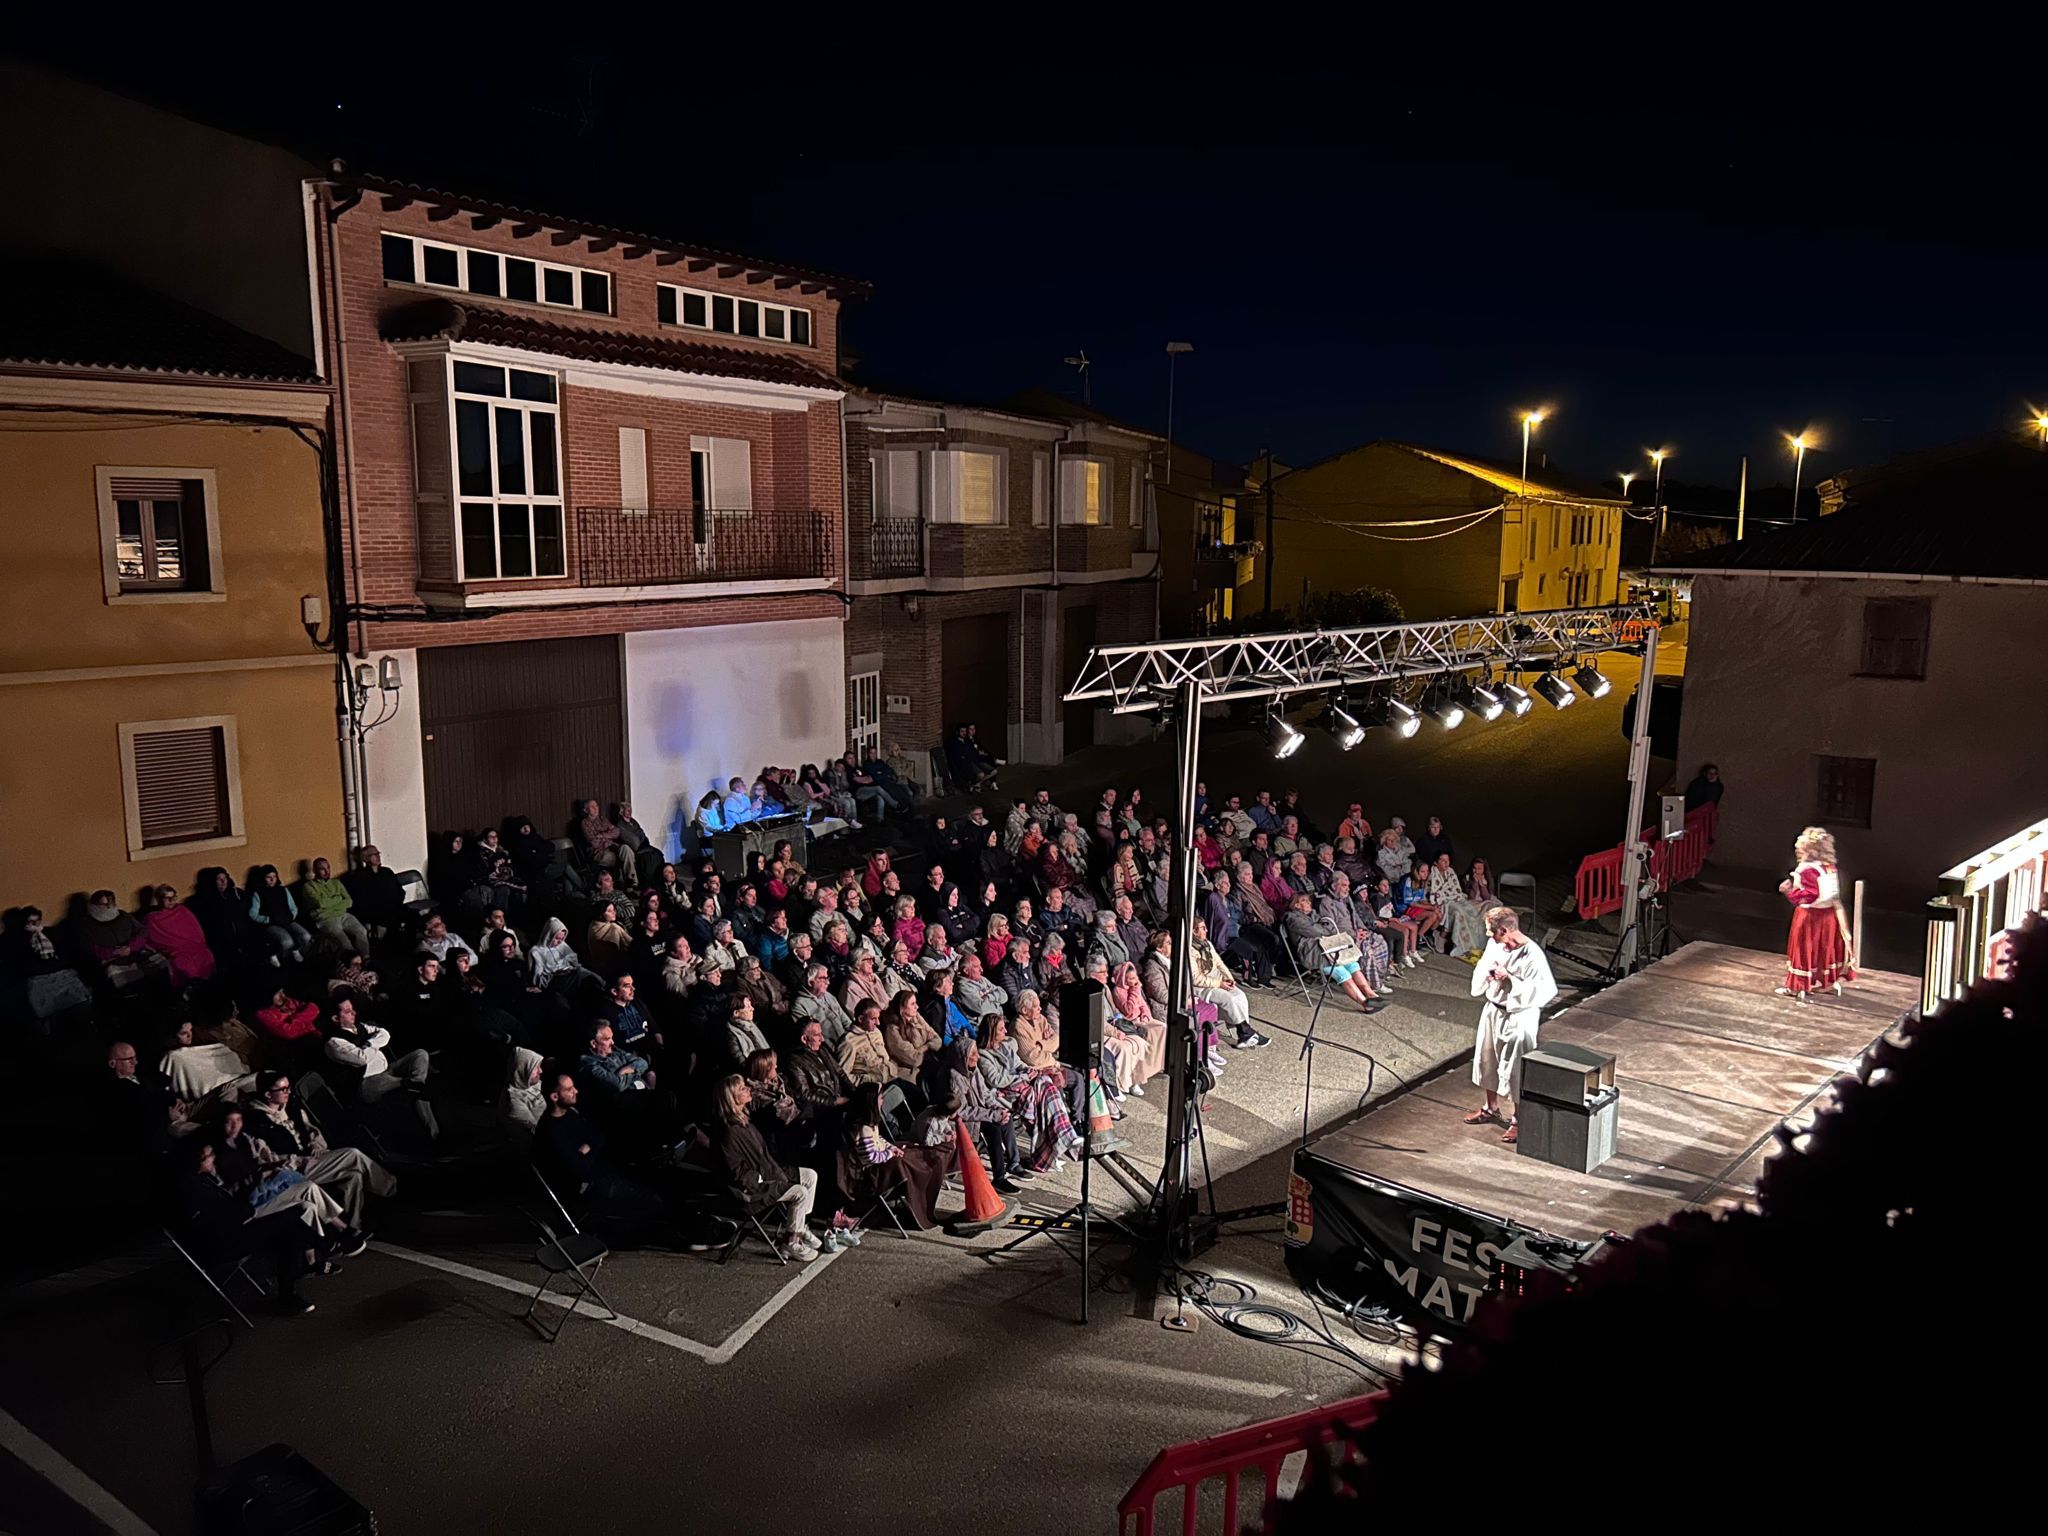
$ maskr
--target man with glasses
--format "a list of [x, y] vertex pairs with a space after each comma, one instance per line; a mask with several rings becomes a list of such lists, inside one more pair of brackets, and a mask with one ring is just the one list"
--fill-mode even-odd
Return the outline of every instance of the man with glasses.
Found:
[[396, 1179], [380, 1164], [356, 1147], [331, 1147], [307, 1108], [295, 1096], [288, 1074], [273, 1070], [257, 1074], [254, 1097], [241, 1101], [247, 1131], [265, 1143], [288, 1166], [325, 1190], [343, 1208], [350, 1229], [362, 1234], [366, 1193], [388, 1198], [396, 1192]]

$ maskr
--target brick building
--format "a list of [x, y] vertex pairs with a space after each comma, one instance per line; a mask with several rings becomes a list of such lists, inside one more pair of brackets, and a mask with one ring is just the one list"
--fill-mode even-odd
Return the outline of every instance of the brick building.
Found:
[[1011, 762], [1051, 763], [1124, 729], [1103, 712], [1060, 702], [1083, 656], [1097, 644], [1147, 640], [1157, 633], [1158, 557], [1149, 478], [1158, 439], [1110, 422], [857, 393], [845, 403], [850, 613], [845, 627], [850, 733], [856, 740], [928, 750], [956, 723], [973, 721], [983, 742]]

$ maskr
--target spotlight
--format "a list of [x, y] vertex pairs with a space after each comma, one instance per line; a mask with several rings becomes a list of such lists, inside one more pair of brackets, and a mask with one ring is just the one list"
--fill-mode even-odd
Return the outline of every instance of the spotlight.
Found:
[[1364, 738], [1366, 728], [1339, 701], [1333, 699], [1327, 705], [1320, 722], [1323, 728], [1333, 736], [1341, 749], [1348, 752], [1357, 746]]
[[1572, 674], [1572, 681], [1590, 698], [1598, 699], [1606, 695], [1611, 689], [1611, 682], [1593, 666], [1588, 663], [1580, 666]]
[[1425, 692], [1422, 711], [1438, 721], [1445, 730], [1453, 730], [1462, 724], [1465, 716], [1465, 709], [1455, 700], [1449, 685], [1437, 684], [1432, 686]]
[[1533, 690], [1555, 708], [1561, 710], [1573, 704], [1577, 697], [1563, 680], [1553, 673], [1545, 673], [1537, 679]]
[[1508, 713], [1517, 718], [1527, 715], [1532, 707], [1532, 699], [1528, 691], [1513, 683], [1503, 682], [1498, 690], [1501, 699]]
[[1504, 707], [1501, 697], [1489, 687], [1482, 683], [1468, 681], [1459, 691], [1457, 697], [1468, 713], [1483, 721], [1493, 721], [1502, 715]]
[[1420, 718], [1416, 712], [1401, 700], [1388, 698], [1379, 701], [1368, 710], [1368, 718], [1371, 724], [1390, 729], [1403, 738], [1413, 737], [1419, 729]]
[[1267, 741], [1275, 759], [1285, 759], [1298, 750], [1304, 739], [1301, 733], [1293, 727], [1276, 711], [1269, 716], [1267, 728]]

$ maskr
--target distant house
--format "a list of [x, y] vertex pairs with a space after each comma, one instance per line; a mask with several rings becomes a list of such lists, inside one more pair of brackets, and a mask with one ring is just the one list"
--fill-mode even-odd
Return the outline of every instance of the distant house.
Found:
[[[1423, 619], [1503, 611], [1536, 611], [1616, 601], [1624, 502], [1598, 487], [1582, 485], [1534, 463], [1525, 481], [1518, 468], [1407, 443], [1380, 440], [1272, 477], [1273, 525], [1264, 558], [1271, 564], [1272, 609], [1293, 611], [1312, 595], [1371, 586], [1392, 590], [1410, 618]], [[1264, 538], [1264, 506], [1256, 464], [1250, 477], [1251, 518]], [[1251, 597], [1265, 608], [1263, 584]]]
[[2048, 541], [2039, 533], [2048, 509], [2048, 455], [2030, 443], [1999, 438], [1840, 476], [1821, 492], [1828, 515], [1658, 567], [1657, 575], [1691, 578], [1692, 608], [1680, 750], [1682, 775], [1714, 761], [1727, 786], [1715, 858], [1729, 866], [1766, 872], [1789, 866], [1792, 836], [1814, 822], [1836, 832], [1846, 877], [1866, 879], [1877, 900], [1916, 900], [1931, 894], [1932, 875], [2048, 810], [2048, 727], [2038, 703], [2048, 685]]

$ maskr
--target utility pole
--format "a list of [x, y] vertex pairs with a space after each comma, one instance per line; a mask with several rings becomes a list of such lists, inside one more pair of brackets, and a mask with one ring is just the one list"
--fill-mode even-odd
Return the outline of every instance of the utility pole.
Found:
[[1744, 536], [1746, 517], [1747, 479], [1747, 456], [1743, 455], [1741, 462], [1736, 519], [1735, 539], [1739, 543]]
[[1272, 614], [1274, 589], [1274, 527], [1275, 523], [1273, 477], [1273, 458], [1269, 447], [1264, 451], [1265, 469], [1263, 484], [1265, 503], [1265, 551], [1264, 611], [1268, 617]]

